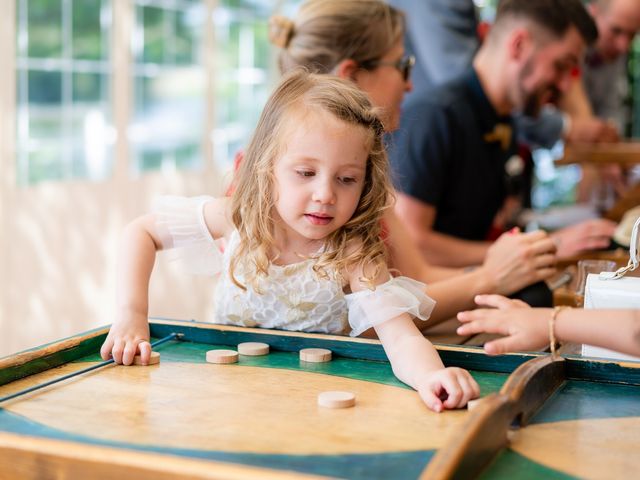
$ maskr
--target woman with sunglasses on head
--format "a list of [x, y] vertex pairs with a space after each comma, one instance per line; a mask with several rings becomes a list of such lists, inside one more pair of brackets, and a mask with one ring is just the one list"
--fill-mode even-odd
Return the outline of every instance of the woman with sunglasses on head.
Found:
[[[304, 68], [315, 73], [327, 73], [351, 80], [368, 94], [374, 105], [380, 108], [385, 129], [389, 132], [398, 128], [404, 94], [412, 89], [410, 75], [415, 59], [405, 53], [403, 41], [405, 30], [405, 18], [402, 12], [379, 0], [309, 0], [303, 3], [294, 19], [278, 16], [270, 18], [269, 33], [271, 42], [280, 48], [279, 66], [283, 74], [295, 68]], [[497, 241], [482, 266], [470, 272], [428, 265], [390, 208], [384, 215], [385, 240], [388, 247], [390, 264], [402, 274], [423, 282], [430, 282], [426, 292], [438, 302], [427, 328], [455, 316], [458, 311], [473, 307], [473, 296], [480, 293], [497, 293], [508, 295], [553, 274], [554, 244], [542, 233], [505, 235]]]

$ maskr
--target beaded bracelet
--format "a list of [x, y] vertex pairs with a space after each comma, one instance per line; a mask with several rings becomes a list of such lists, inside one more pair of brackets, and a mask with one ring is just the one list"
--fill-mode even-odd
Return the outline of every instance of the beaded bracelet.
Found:
[[567, 306], [556, 306], [553, 310], [552, 314], [549, 321], [549, 331], [550, 347], [551, 355], [555, 357], [556, 355], [556, 348], [555, 327], [555, 323], [558, 316], [561, 311], [571, 307]]

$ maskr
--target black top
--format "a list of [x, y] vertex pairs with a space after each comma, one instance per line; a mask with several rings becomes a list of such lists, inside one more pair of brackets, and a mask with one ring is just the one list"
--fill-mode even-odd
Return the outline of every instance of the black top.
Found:
[[[471, 69], [462, 76], [410, 99], [403, 112], [400, 129], [390, 138], [389, 153], [395, 186], [400, 191], [435, 207], [437, 212], [433, 230], [469, 240], [485, 240], [496, 214], [502, 206], [506, 197], [509, 179], [505, 169], [508, 160], [516, 154], [515, 134], [503, 145], [498, 141], [489, 139], [497, 124], [502, 124], [499, 128], [509, 127], [513, 130], [513, 122], [510, 116], [499, 116], [486, 97], [475, 71]], [[517, 159], [509, 162], [513, 174], [513, 166], [518, 171]]]

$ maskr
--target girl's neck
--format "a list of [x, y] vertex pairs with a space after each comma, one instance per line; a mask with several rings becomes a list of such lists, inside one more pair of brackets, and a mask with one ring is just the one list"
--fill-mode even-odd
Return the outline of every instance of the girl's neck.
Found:
[[299, 236], [294, 237], [287, 232], [281, 229], [277, 229], [275, 233], [275, 243], [272, 263], [279, 265], [286, 265], [300, 262], [308, 258], [317, 253], [324, 244], [324, 239], [317, 240], [309, 239]]

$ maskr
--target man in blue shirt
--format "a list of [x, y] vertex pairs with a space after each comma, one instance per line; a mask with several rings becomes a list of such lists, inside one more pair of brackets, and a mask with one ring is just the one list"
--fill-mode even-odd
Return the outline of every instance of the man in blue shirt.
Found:
[[[494, 218], [507, 198], [509, 187], [522, 171], [523, 165], [516, 155], [511, 114], [517, 112], [536, 117], [543, 105], [555, 100], [570, 84], [572, 70], [578, 66], [588, 45], [597, 37], [596, 26], [579, 0], [503, 0], [499, 5], [494, 25], [473, 61], [473, 67], [461, 77], [414, 96], [404, 110], [400, 128], [391, 141], [390, 154], [398, 194], [396, 211], [407, 226], [428, 260], [436, 264], [453, 266], [481, 264], [490, 245], [486, 240]], [[607, 245], [613, 228], [585, 225], [584, 237], [589, 239], [587, 248], [596, 248]]]

